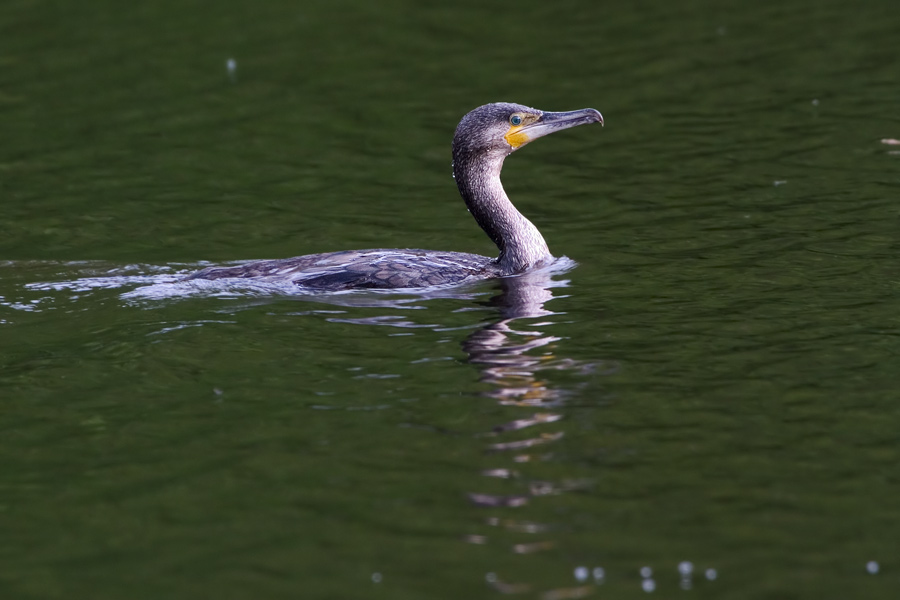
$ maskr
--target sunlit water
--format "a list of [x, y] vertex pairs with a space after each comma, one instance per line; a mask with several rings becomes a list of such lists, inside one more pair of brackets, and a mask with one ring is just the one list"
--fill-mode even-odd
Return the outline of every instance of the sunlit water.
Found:
[[[655, 6], [518, 3], [514, 9], [483, 4], [179, 3], [13, 3], [0, 7], [0, 311], [0, 532], [0, 594], [5, 598], [120, 597], [453, 598], [526, 597], [895, 598], [900, 587], [897, 565], [900, 354], [900, 232], [895, 5], [888, 3], [673, 3]], [[509, 158], [502, 177], [510, 196], [566, 261], [556, 269], [459, 288], [381, 293], [310, 294], [273, 282], [182, 280], [208, 264], [366, 247], [417, 247], [491, 254], [494, 250], [466, 212], [450, 176], [449, 142], [458, 118], [476, 105], [501, 99], [557, 111], [592, 106], [604, 112], [606, 127], [573, 129], [541, 140]]]

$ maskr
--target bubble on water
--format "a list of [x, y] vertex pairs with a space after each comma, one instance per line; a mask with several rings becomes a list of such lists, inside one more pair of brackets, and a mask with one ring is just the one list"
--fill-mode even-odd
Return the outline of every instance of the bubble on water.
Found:
[[601, 583], [605, 578], [605, 570], [601, 567], [595, 567], [592, 572], [594, 578], [597, 583]]
[[717, 570], [713, 568], [708, 568], [705, 572], [705, 576], [707, 580], [712, 581], [717, 579], [718, 573], [717, 575]]
[[498, 580], [496, 573], [490, 572], [485, 575], [485, 580], [489, 583], [496, 583]]
[[375, 583], [379, 583], [382, 581], [382, 577], [381, 573], [377, 572], [374, 572], [371, 577], [371, 580]]
[[813, 106], [818, 106], [819, 104], [819, 100], [817, 99], [813, 99], [811, 103], [812, 103]]
[[689, 561], [683, 561], [679, 563], [678, 568], [679, 573], [683, 576], [689, 576], [693, 571], [694, 565]]
[[650, 593], [656, 590], [656, 585], [654, 579], [647, 578], [642, 581], [642, 588], [645, 592]]
[[866, 565], [866, 571], [871, 574], [877, 574], [880, 569], [879, 563], [875, 561], [869, 561]]
[[652, 568], [648, 566], [645, 566], [640, 569], [640, 573], [643, 578], [648, 578], [652, 576], [653, 572]]
[[574, 572], [574, 576], [577, 581], [582, 582], [587, 580], [589, 576], [589, 572], [588, 567], [580, 566], [575, 568]]

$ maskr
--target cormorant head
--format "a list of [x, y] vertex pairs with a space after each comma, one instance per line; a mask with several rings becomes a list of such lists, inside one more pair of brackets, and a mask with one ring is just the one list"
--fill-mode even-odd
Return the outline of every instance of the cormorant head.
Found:
[[478, 107], [464, 116], [457, 127], [453, 142], [454, 155], [461, 151], [467, 154], [493, 154], [504, 157], [533, 140], [553, 132], [579, 125], [599, 122], [602, 126], [603, 118], [599, 111], [592, 108], [566, 112], [546, 112], [514, 103], [493, 103]]

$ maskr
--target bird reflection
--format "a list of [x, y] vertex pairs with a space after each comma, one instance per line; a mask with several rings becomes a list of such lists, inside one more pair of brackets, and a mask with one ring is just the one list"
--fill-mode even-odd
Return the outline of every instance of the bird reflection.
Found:
[[[529, 323], [529, 329], [516, 328], [514, 321], [556, 315], [545, 307], [545, 303], [554, 298], [553, 290], [566, 287], [568, 281], [554, 281], [548, 271], [536, 271], [515, 277], [500, 280], [501, 291], [486, 304], [499, 310], [502, 318], [474, 332], [461, 344], [471, 363], [482, 366], [482, 380], [495, 386], [487, 395], [504, 405], [525, 406], [547, 408], [560, 405], [567, 394], [566, 390], [552, 387], [547, 381], [539, 377], [539, 372], [551, 370], [568, 370], [585, 373], [595, 370], [598, 365], [557, 357], [554, 352], [556, 343], [562, 339], [533, 328], [551, 324], [547, 322]], [[499, 427], [511, 430], [556, 420], [559, 416], [544, 414], [534, 418], [539, 421], [524, 419]]]
[[[559, 344], [564, 338], [543, 332], [557, 314], [545, 307], [569, 283], [564, 280], [554, 280], [550, 271], [537, 271], [500, 280], [501, 291], [488, 301], [487, 305], [499, 311], [501, 318], [473, 332], [462, 344], [470, 363], [481, 368], [481, 380], [491, 386], [483, 394], [504, 406], [519, 407], [528, 413], [513, 420], [495, 425], [487, 435], [497, 440], [487, 444], [485, 449], [490, 457], [509, 452], [508, 465], [494, 465], [481, 471], [481, 475], [493, 479], [516, 480], [518, 493], [513, 495], [497, 495], [474, 490], [467, 495], [474, 506], [499, 511], [522, 511], [534, 499], [585, 487], [588, 482], [569, 479], [555, 482], [528, 480], [519, 473], [520, 466], [533, 460], [532, 450], [541, 447], [540, 459], [547, 458], [553, 443], [564, 437], [562, 408], [574, 390], [572, 385], [560, 386], [547, 376], [548, 371], [567, 371], [581, 374], [615, 371], [615, 366], [598, 361], [586, 362], [558, 356]], [[554, 548], [553, 525], [515, 518], [490, 515], [484, 522], [489, 526], [502, 528], [511, 533], [537, 536], [512, 545], [509, 550], [515, 554], [529, 554]], [[531, 588], [529, 584], [504, 582], [496, 573], [486, 579], [492, 587], [504, 593], [524, 592]], [[580, 587], [551, 590], [547, 593], [559, 598], [576, 597], [586, 590]], [[522, 439], [502, 439], [528, 428], [536, 433]], [[464, 538], [471, 543], [488, 544], [490, 536], [477, 535]]]

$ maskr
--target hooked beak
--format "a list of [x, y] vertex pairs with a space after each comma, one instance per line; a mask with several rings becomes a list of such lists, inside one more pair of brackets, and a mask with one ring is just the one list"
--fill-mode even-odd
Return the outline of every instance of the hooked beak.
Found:
[[597, 123], [603, 124], [603, 118], [600, 112], [595, 109], [590, 108], [565, 112], [544, 112], [538, 120], [530, 124], [517, 128], [513, 128], [504, 136], [506, 140], [513, 149], [517, 149], [531, 141], [554, 132], [584, 124]]

